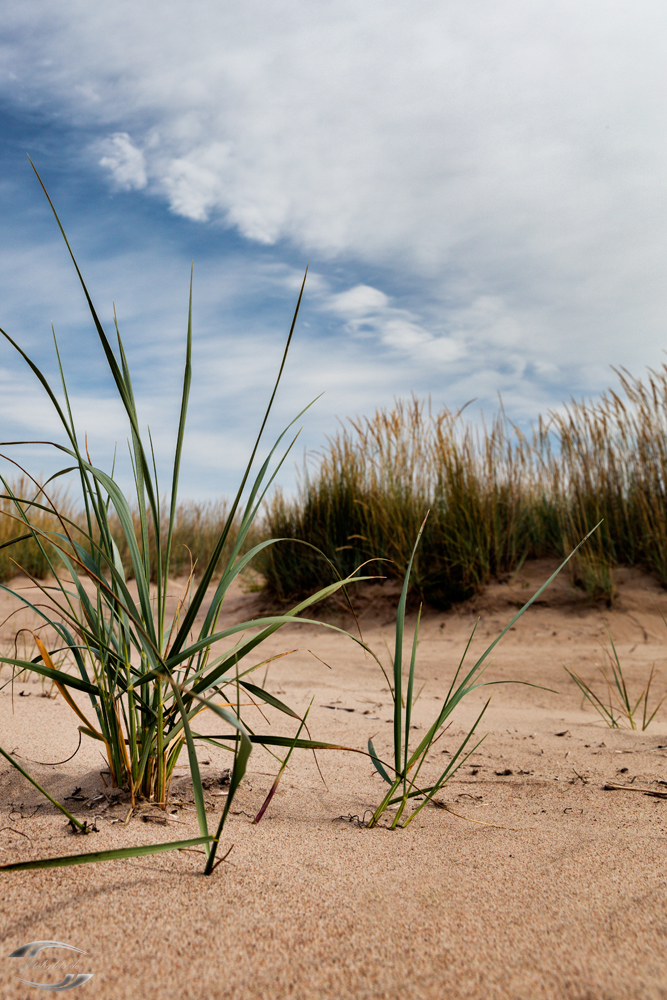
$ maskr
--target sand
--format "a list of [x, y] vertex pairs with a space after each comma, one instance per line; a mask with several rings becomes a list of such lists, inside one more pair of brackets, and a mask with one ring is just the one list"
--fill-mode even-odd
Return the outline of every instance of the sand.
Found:
[[[262, 748], [254, 750], [225, 832], [222, 849], [232, 852], [211, 878], [202, 877], [202, 855], [178, 852], [59, 870], [0, 874], [0, 998], [44, 996], [16, 979], [20, 961], [8, 957], [13, 949], [34, 940], [56, 940], [84, 949], [77, 969], [94, 977], [70, 994], [100, 1000], [214, 1000], [283, 1000], [498, 998], [592, 1000], [667, 998], [667, 876], [665, 870], [667, 791], [667, 702], [647, 731], [611, 730], [582, 700], [563, 664], [593, 680], [611, 631], [632, 689], [639, 693], [652, 663], [665, 664], [667, 595], [638, 571], [622, 571], [614, 609], [591, 605], [562, 578], [498, 646], [486, 679], [525, 681], [554, 689], [555, 693], [514, 684], [475, 691], [455, 714], [451, 728], [435, 747], [430, 774], [451, 754], [488, 694], [494, 695], [480, 729], [489, 736], [438, 798], [448, 809], [426, 807], [406, 830], [366, 829], [362, 821], [382, 796], [382, 782], [363, 755], [321, 751], [319, 775], [312, 753], [297, 752], [261, 824], [252, 825], [278, 765]], [[114, 802], [100, 775], [105, 766], [95, 743], [88, 739], [70, 762], [50, 767], [77, 749], [76, 720], [61, 698], [43, 697], [40, 681], [26, 680], [0, 691], [1, 743], [53, 792], [99, 829], [87, 837], [73, 836], [64, 820], [5, 762], [0, 763], [0, 858], [2, 862], [198, 836], [185, 767], [174, 782], [172, 815], [149, 809], [124, 825], [126, 804]], [[263, 654], [295, 649], [269, 668], [267, 687], [301, 711], [314, 699], [309, 721], [312, 736], [364, 749], [370, 735], [380, 755], [391, 755], [391, 701], [381, 671], [351, 640], [331, 632], [297, 625], [274, 636]], [[551, 567], [538, 562], [457, 610], [424, 615], [417, 673], [422, 692], [415, 708], [415, 740], [434, 716], [476, 617], [481, 617], [474, 648], [482, 650]], [[391, 588], [377, 585], [360, 601], [363, 636], [381, 657], [393, 640]], [[213, 823], [224, 800], [223, 772], [229, 756], [207, 746], [200, 753]], [[236, 591], [226, 608], [229, 620], [241, 620], [259, 610], [261, 597]], [[271, 713], [271, 732], [294, 734], [294, 727]], [[73, 954], [50, 949], [40, 956], [61, 961]], [[34, 971], [36, 981], [56, 982], [54, 973]], [[351, 621], [331, 611], [328, 621], [351, 627]], [[3, 627], [5, 640], [17, 623], [14, 618]], [[604, 790], [607, 784], [627, 785], [629, 790]], [[667, 671], [655, 690], [666, 690]]]

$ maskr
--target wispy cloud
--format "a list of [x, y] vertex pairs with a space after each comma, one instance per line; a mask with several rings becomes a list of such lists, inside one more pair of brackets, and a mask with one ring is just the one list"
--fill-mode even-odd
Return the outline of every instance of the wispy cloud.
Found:
[[444, 365], [462, 359], [467, 352], [462, 339], [457, 340], [447, 335], [436, 335], [419, 322], [418, 318], [410, 310], [392, 305], [390, 297], [379, 289], [366, 285], [357, 285], [344, 291], [333, 294], [320, 303], [320, 308], [331, 312], [343, 319], [346, 331], [358, 338], [375, 340], [378, 346], [383, 346], [410, 358], [424, 362]]

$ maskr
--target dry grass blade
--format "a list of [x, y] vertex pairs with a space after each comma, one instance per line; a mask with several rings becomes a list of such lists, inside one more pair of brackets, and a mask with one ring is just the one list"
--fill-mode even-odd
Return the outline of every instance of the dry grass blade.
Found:
[[662, 791], [631, 785], [624, 785], [612, 783], [607, 783], [603, 786], [603, 790], [626, 791], [635, 792], [658, 798], [667, 798], [667, 791]]

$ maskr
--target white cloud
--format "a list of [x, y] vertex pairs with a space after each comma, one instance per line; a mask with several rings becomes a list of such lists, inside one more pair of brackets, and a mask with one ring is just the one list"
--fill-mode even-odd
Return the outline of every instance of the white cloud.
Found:
[[329, 309], [351, 320], [361, 320], [387, 308], [389, 301], [388, 296], [378, 289], [362, 284], [354, 287], [346, 291], [332, 296], [329, 302]]
[[445, 386], [458, 404], [473, 395], [493, 399], [499, 389], [521, 414], [552, 404], [554, 395], [606, 385], [610, 363], [637, 369], [661, 362], [667, 301], [667, 197], [663, 178], [667, 147], [665, 32], [667, 8], [656, 0], [558, 0], [550, 5], [529, 0], [478, 0], [473, 4], [394, 0], [274, 0], [191, 0], [121, 0], [102, 6], [78, 0], [8, 0], [4, 17], [15, 41], [0, 51], [0, 89], [10, 104], [50, 107], [96, 134], [92, 158], [120, 188], [143, 190], [188, 219], [235, 228], [246, 239], [266, 247], [287, 241], [315, 258], [318, 273], [308, 287], [314, 318], [336, 323], [350, 338], [331, 384], [342, 384], [351, 357], [367, 367], [354, 375], [357, 387], [382, 370], [364, 408], [385, 392]]
[[448, 321], [455, 329], [459, 329], [470, 338], [501, 349], [508, 349], [520, 346], [530, 334], [530, 330], [524, 329], [504, 300], [497, 296], [481, 295], [465, 307], [457, 310], [453, 310]]
[[102, 9], [77, 0], [64, 6], [52, 0], [35, 0], [30, 4], [9, 3], [9, 21], [21, 45], [4, 49], [4, 93], [42, 101], [46, 92], [72, 115], [109, 131], [104, 163], [118, 186], [146, 189], [165, 198], [172, 211], [200, 222], [216, 218], [263, 245], [287, 238], [312, 253], [343, 256], [403, 270], [443, 311], [470, 307], [487, 296], [503, 299], [508, 315], [502, 333], [496, 322], [489, 337], [515, 344], [523, 317], [530, 311], [561, 351], [584, 349], [592, 362], [604, 335], [607, 361], [632, 362], [625, 335], [630, 324], [637, 330], [633, 347], [651, 356], [667, 305], [667, 292], [657, 260], [664, 260], [667, 241], [667, 199], [662, 195], [667, 129], [663, 106], [667, 69], [662, 49], [667, 9], [651, 0], [630, 7], [619, 0], [535, 4], [534, 0], [481, 0], [473, 5], [370, 0], [365, 3], [239, 0], [222, 5], [208, 0], [149, 0], [142, 4], [121, 0]]
[[360, 284], [345, 291], [324, 296], [320, 285], [318, 304], [323, 311], [329, 311], [341, 316], [349, 333], [355, 336], [374, 340], [387, 348], [413, 358], [442, 366], [461, 359], [466, 353], [464, 342], [426, 328], [411, 311], [396, 307], [387, 294], [372, 286]]
[[100, 166], [109, 170], [116, 185], [125, 190], [146, 188], [147, 181], [145, 158], [141, 150], [134, 146], [127, 132], [119, 132], [110, 136], [100, 144], [101, 150], [105, 154], [99, 161]]

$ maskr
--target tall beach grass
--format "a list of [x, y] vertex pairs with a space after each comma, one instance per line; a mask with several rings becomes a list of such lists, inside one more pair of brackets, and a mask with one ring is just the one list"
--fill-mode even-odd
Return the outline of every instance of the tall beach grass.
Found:
[[[295, 496], [276, 491], [242, 540], [241, 555], [265, 538], [288, 540], [262, 551], [255, 565], [279, 599], [299, 598], [336, 579], [335, 572], [347, 576], [368, 559], [380, 560], [373, 572], [403, 580], [425, 510], [431, 510], [412, 572], [410, 587], [429, 603], [443, 609], [483, 588], [491, 579], [516, 570], [525, 559], [548, 556], [562, 559], [596, 523], [601, 527], [571, 562], [571, 580], [592, 598], [614, 601], [614, 570], [621, 565], [641, 566], [667, 586], [667, 365], [641, 379], [619, 372], [619, 384], [592, 403], [574, 402], [539, 418], [531, 434], [524, 434], [500, 411], [488, 425], [472, 425], [465, 412], [433, 411], [426, 400], [403, 400], [366, 418], [349, 419], [308, 462]], [[227, 518], [229, 505], [222, 499], [209, 502], [184, 501], [176, 506], [172, 528], [170, 564], [172, 575], [203, 574]], [[9, 498], [0, 499], [0, 581], [15, 574], [17, 562], [39, 579], [49, 571], [46, 559], [33, 538], [7, 545], [18, 533]], [[128, 578], [134, 574], [125, 536], [112, 510], [109, 524]], [[218, 577], [236, 543], [241, 518], [234, 517], [213, 577]], [[58, 507], [83, 526], [83, 515], [65, 493], [58, 495]], [[20, 479], [12, 485], [17, 496], [34, 498], [37, 488]], [[53, 515], [35, 507], [32, 518], [53, 528]], [[170, 523], [164, 506], [160, 532], [164, 546]], [[140, 507], [130, 504], [136, 531], [140, 530]], [[149, 550], [155, 546], [155, 525], [147, 523]]]
[[[25, 475], [8, 480], [8, 491], [0, 496], [0, 582], [4, 583], [21, 572], [43, 580], [50, 572], [49, 561], [29, 531], [17, 526], [15, 498], [21, 498], [22, 507], [29, 515], [33, 525], [47, 531], [57, 529], [57, 518], [52, 511], [42, 509], [39, 480], [33, 483]], [[198, 580], [204, 572], [227, 520], [230, 505], [225, 498], [207, 501], [184, 500], [177, 504], [172, 532], [170, 571], [172, 577], [194, 576]], [[86, 525], [85, 512], [71, 500], [69, 492], [56, 490], [49, 493], [58, 510], [80, 529], [85, 538]], [[111, 510], [109, 519], [110, 530], [118, 549], [127, 579], [133, 579], [134, 571], [128, 543], [117, 515]], [[238, 515], [232, 522], [212, 579], [218, 579], [226, 562], [235, 546], [241, 522]], [[260, 527], [253, 525], [243, 541], [240, 551], [241, 556], [264, 537]], [[148, 541], [153, 584], [156, 565], [155, 527], [151, 521], [148, 525]], [[169, 532], [168, 505], [162, 501], [160, 540], [163, 549]], [[141, 532], [141, 514], [138, 505], [130, 503], [131, 516], [136, 532]], [[40, 506], [31, 506], [31, 500]]]
[[[379, 410], [371, 417], [347, 420], [304, 471], [296, 497], [277, 492], [269, 502], [264, 529], [270, 536], [304, 540], [322, 550], [341, 575], [347, 575], [367, 559], [382, 559], [384, 575], [403, 579], [425, 509], [432, 511], [412, 570], [413, 589], [432, 604], [443, 609], [483, 588], [492, 578], [515, 571], [525, 559], [548, 556], [563, 559], [598, 522], [602, 526], [571, 562], [572, 580], [594, 599], [614, 600], [614, 569], [623, 564], [644, 567], [667, 586], [667, 365], [642, 380], [618, 372], [620, 385], [589, 404], [573, 401], [559, 411], [540, 418], [531, 435], [525, 435], [500, 411], [489, 425], [475, 426], [462, 414], [443, 408], [435, 413], [424, 400], [397, 401], [392, 409]], [[269, 586], [281, 599], [304, 593], [330, 579], [327, 564], [313, 549], [299, 544], [281, 544], [264, 554], [261, 567]]]

